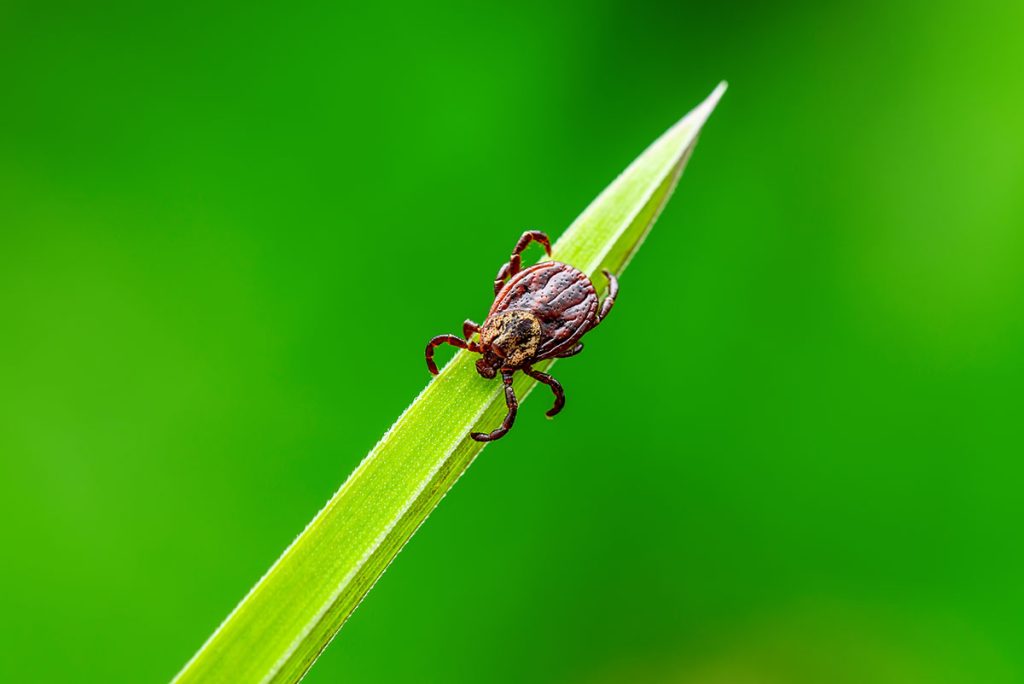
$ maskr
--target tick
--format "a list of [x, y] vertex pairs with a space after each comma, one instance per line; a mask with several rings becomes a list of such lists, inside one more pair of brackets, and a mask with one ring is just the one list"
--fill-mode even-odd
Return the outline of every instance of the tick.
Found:
[[[531, 368], [533, 364], [546, 359], [563, 358], [578, 354], [583, 348], [580, 339], [605, 319], [613, 307], [618, 291], [618, 280], [607, 270], [603, 271], [608, 283], [608, 294], [600, 304], [595, 286], [584, 273], [565, 263], [548, 261], [521, 270], [521, 253], [535, 240], [551, 255], [550, 239], [541, 231], [526, 231], [518, 241], [508, 262], [501, 266], [494, 281], [495, 299], [482, 326], [467, 319], [463, 326], [463, 336], [441, 335], [432, 338], [426, 347], [425, 356], [428, 369], [434, 376], [439, 373], [433, 357], [436, 346], [447, 344], [482, 355], [476, 363], [477, 372], [485, 379], [492, 379], [501, 374], [508, 411], [500, 427], [489, 433], [471, 433], [472, 439], [482, 442], [494, 441], [505, 435], [513, 425], [517, 414], [518, 402], [513, 389], [513, 373], [521, 371], [550, 387], [555, 397], [554, 406], [545, 414], [551, 418], [561, 411], [565, 403], [563, 387], [554, 377]], [[479, 333], [479, 342], [472, 339], [474, 333]]]

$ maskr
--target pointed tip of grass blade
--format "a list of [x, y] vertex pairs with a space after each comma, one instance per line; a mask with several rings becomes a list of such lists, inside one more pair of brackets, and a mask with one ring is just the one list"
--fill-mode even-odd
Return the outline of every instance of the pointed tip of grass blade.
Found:
[[703, 101], [664, 132], [607, 187], [598, 196], [556, 242], [553, 249], [557, 259], [573, 265], [592, 277], [604, 266], [620, 275], [644, 239], [671, 195], [695, 145], [701, 130], [727, 88], [723, 80]]
[[[693, 130], [689, 137], [693, 138], [687, 147], [692, 147], [698, 134], [718, 104], [728, 87], [728, 83], [722, 80], [700, 105], [699, 105], [688, 113], [665, 133], [654, 145], [657, 145], [660, 140], [671, 137], [681, 129]], [[681, 158], [687, 150], [685, 148], [678, 153]]]
[[706, 120], [728, 88], [728, 82], [723, 80], [715, 88], [712, 92], [693, 112], [694, 115], [700, 115], [702, 124]]
[[728, 87], [728, 83], [723, 79], [705, 99], [702, 103], [688, 114], [683, 120], [694, 126], [698, 133], [718, 104]]

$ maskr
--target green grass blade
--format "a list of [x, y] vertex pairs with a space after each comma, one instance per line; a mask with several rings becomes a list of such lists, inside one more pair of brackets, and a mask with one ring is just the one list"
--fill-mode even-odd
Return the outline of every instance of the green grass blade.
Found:
[[[474, 430], [488, 431], [501, 421], [505, 408], [499, 382], [485, 381], [475, 373], [473, 355], [460, 351], [404, 412], [334, 496], [179, 673], [176, 682], [296, 682], [305, 673], [415, 531], [484, 447], [467, 436]], [[621, 274], [671, 194], [697, 140], [698, 133], [726, 88], [724, 82], [699, 106], [659, 138], [587, 208], [553, 246], [553, 258], [572, 264], [594, 277], [603, 267]], [[514, 386], [521, 400], [537, 382], [519, 373]], [[602, 287], [603, 276], [594, 281]]]

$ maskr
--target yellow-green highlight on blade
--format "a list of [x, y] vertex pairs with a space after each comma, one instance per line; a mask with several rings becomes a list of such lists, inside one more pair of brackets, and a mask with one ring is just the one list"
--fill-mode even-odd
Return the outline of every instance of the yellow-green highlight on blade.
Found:
[[[408, 540], [485, 445], [469, 438], [470, 431], [489, 430], [506, 410], [497, 385], [478, 377], [471, 354], [460, 351], [404, 412], [330, 500], [179, 673], [174, 682], [298, 682]], [[594, 277], [603, 267], [620, 274], [643, 241], [677, 183], [704, 124], [727, 87], [722, 82], [705, 101], [661, 136], [602, 192], [554, 244], [552, 258], [566, 262]], [[514, 387], [522, 400], [537, 382], [519, 373]], [[536, 365], [542, 371], [552, 363]]]

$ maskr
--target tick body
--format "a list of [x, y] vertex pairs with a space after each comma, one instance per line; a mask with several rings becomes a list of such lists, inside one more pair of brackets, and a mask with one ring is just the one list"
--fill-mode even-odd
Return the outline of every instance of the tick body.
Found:
[[[618, 281], [609, 271], [602, 271], [608, 281], [608, 295], [600, 302], [596, 288], [584, 273], [565, 263], [550, 261], [521, 269], [521, 254], [532, 241], [542, 244], [550, 257], [551, 249], [548, 237], [540, 231], [526, 231], [517, 242], [509, 261], [501, 266], [494, 281], [495, 299], [482, 326], [468, 320], [463, 324], [463, 337], [442, 334], [431, 339], [425, 350], [427, 367], [435, 376], [439, 371], [433, 359], [434, 349], [443, 343], [481, 354], [475, 369], [486, 380], [501, 375], [508, 411], [501, 425], [491, 433], [471, 433], [471, 438], [482, 442], [493, 441], [505, 435], [512, 426], [517, 415], [518, 403], [512, 386], [514, 371], [521, 371], [550, 387], [555, 397], [554, 406], [546, 413], [551, 418], [561, 410], [565, 402], [563, 387], [551, 375], [532, 369], [533, 364], [546, 359], [567, 357], [579, 353], [583, 347], [579, 339], [603, 320], [612, 309], [618, 292]], [[479, 333], [479, 341], [471, 339], [475, 333]]]

